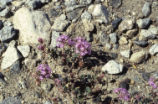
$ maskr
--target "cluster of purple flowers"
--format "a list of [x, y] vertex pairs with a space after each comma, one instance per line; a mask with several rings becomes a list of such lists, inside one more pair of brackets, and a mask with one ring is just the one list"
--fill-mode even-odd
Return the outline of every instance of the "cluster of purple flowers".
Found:
[[155, 79], [154, 78], [150, 78], [148, 82], [149, 85], [154, 89], [158, 88], [157, 87], [157, 86], [154, 82]]
[[37, 71], [39, 74], [39, 80], [43, 80], [45, 78], [49, 78], [51, 76], [51, 72], [52, 72], [50, 67], [46, 64], [40, 64], [39, 66], [38, 64]]
[[129, 101], [130, 99], [130, 95], [126, 89], [124, 88], [118, 88], [114, 90], [114, 93], [118, 94], [120, 99], [122, 100]]
[[73, 46], [74, 46], [75, 50], [76, 53], [79, 54], [81, 55], [79, 56], [84, 56], [88, 54], [89, 56], [91, 53], [91, 44], [84, 39], [85, 38], [80, 37], [74, 38], [76, 39], [71, 39], [66, 35], [62, 35], [57, 39], [58, 45], [57, 43], [57, 47], [62, 48], [66, 45]]
[[44, 42], [42, 38], [38, 38], [38, 43], [39, 41], [40, 45], [38, 45], [38, 49], [42, 51], [44, 51], [45, 46], [44, 46], [43, 42]]

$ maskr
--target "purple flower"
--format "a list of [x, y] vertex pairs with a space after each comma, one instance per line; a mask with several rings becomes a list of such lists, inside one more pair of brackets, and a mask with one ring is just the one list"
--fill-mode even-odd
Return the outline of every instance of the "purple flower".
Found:
[[43, 51], [45, 47], [43, 46], [45, 45], [40, 44], [42, 45], [38, 45], [37, 49], [38, 47], [38, 49]]
[[42, 80], [45, 78], [49, 78], [51, 74], [51, 72], [52, 72], [50, 67], [46, 64], [40, 64], [39, 66], [38, 64], [37, 71], [38, 73], [39, 71], [39, 79]]
[[75, 43], [72, 39], [68, 39], [68, 45], [73, 46]]
[[43, 43], [43, 39], [42, 38], [38, 38], [38, 42], [42, 44]]
[[61, 84], [61, 80], [56, 78], [55, 80], [55, 84], [58, 86], [62, 85]]
[[124, 88], [118, 88], [113, 91], [113, 92], [119, 95], [119, 98], [122, 100], [129, 101], [130, 99], [130, 95], [126, 89]]
[[57, 43], [57, 47], [62, 48], [63, 48], [65, 44], [67, 44], [68, 39], [69, 41], [69, 37], [66, 35], [59, 35], [61, 36], [57, 39], [58, 45]]
[[76, 41], [75, 45], [76, 53], [80, 54], [80, 56], [84, 56], [88, 54], [89, 56], [91, 53], [91, 47], [90, 43], [89, 43], [84, 39], [80, 37], [78, 37], [74, 40]]
[[152, 86], [153, 89], [156, 89], [157, 87], [157, 86], [154, 82], [154, 78], [150, 78], [148, 82], [149, 85]]

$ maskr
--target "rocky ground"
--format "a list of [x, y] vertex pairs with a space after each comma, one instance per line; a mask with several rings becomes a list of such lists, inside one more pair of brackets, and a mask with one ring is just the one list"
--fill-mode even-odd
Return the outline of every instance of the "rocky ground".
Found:
[[[158, 74], [157, 68], [158, 68], [158, 0], [0, 0], [0, 61], [1, 65], [0, 70], [0, 104], [158, 104], [158, 89], [153, 87], [149, 82], [150, 78], [154, 79], [153, 84], [157, 84]], [[63, 33], [73, 38], [79, 36], [84, 37], [91, 45], [91, 55], [88, 55], [83, 58], [83, 65], [79, 66], [73, 67], [74, 61], [69, 64], [63, 64], [62, 57], [58, 54], [62, 51], [56, 47], [57, 43], [56, 41]], [[46, 61], [52, 71], [50, 78], [47, 78], [41, 81], [37, 80], [36, 72], [37, 66]], [[130, 95], [129, 100], [119, 99], [118, 95], [113, 90], [118, 88], [123, 88], [127, 90]], [[44, 39], [45, 48], [45, 52], [43, 53], [37, 48], [39, 44], [38, 39], [40, 38]], [[72, 57], [67, 58], [72, 60]]]

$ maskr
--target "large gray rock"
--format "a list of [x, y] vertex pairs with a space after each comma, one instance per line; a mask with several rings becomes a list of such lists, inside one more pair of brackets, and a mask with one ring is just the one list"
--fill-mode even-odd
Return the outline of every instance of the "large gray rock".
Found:
[[97, 4], [89, 6], [88, 10], [89, 14], [90, 12], [95, 19], [96, 17], [96, 21], [100, 23], [108, 23], [108, 12], [105, 6], [104, 6], [100, 4]]
[[21, 103], [20, 99], [19, 99], [15, 97], [9, 97], [5, 99], [4, 99], [0, 104], [21, 104]]
[[21, 58], [21, 55], [18, 53], [16, 48], [10, 44], [6, 51], [5, 52], [2, 56], [3, 58], [1, 64], [1, 69], [4, 70], [8, 68], [14, 64], [17, 60]]
[[154, 55], [158, 53], [158, 44], [154, 44], [154, 46], [153, 44], [149, 50], [149, 53], [152, 55]]
[[142, 12], [145, 17], [149, 16], [151, 12], [151, 3], [147, 2], [146, 1], [142, 9]]
[[109, 60], [111, 61], [107, 61], [109, 62], [107, 63], [103, 66], [101, 70], [104, 72], [107, 71], [109, 75], [110, 74], [118, 74], [122, 72], [123, 70], [123, 65], [122, 65], [118, 63], [113, 60]]
[[4, 26], [0, 31], [0, 40], [3, 42], [8, 42], [13, 39], [14, 39], [14, 38], [17, 34], [17, 30], [16, 32], [14, 28], [12, 27], [14, 26]]
[[44, 12], [40, 11], [31, 11], [28, 9], [24, 7], [22, 8], [17, 11], [16, 12], [13, 18], [13, 23], [15, 28], [18, 29], [19, 29], [20, 35], [19, 37], [20, 41], [21, 42], [25, 44], [30, 43], [38, 43], [38, 38], [40, 37], [47, 41], [49, 41], [50, 35], [50, 30], [51, 26], [49, 20]]

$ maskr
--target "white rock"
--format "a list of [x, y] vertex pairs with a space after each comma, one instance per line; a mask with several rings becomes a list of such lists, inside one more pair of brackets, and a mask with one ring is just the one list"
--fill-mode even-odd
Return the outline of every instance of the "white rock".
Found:
[[60, 33], [55, 31], [52, 32], [51, 41], [50, 47], [51, 49], [55, 47], [56, 47], [57, 43], [56, 39], [57, 41], [57, 39], [60, 35]]
[[154, 46], [153, 44], [149, 50], [149, 53], [152, 55], [154, 55], [158, 53], [158, 44], [154, 44]]
[[131, 62], [139, 64], [139, 63], [143, 62], [144, 59], [145, 61], [146, 52], [144, 51], [138, 51], [140, 52], [133, 53], [131, 56], [130, 60]]
[[23, 56], [23, 57], [27, 57], [28, 56], [30, 52], [30, 48], [29, 45], [21, 45], [23, 46], [19, 46], [17, 47], [19, 51], [20, 51]]
[[123, 56], [123, 57], [128, 58], [130, 57], [131, 51], [129, 50], [124, 50], [119, 53]]
[[9, 46], [6, 51], [3, 55], [2, 63], [1, 64], [1, 69], [3, 70], [8, 68], [14, 64], [17, 60], [21, 58], [20, 54], [18, 53], [16, 48], [13, 46]]
[[21, 8], [17, 11], [16, 12], [13, 18], [13, 23], [15, 28], [19, 30], [20, 34], [19, 38], [21, 42], [25, 44], [30, 43], [38, 43], [38, 38], [40, 37], [44, 39], [44, 40], [48, 40], [50, 35], [50, 30], [51, 26], [49, 21], [45, 13], [41, 11], [31, 11], [28, 9], [24, 7], [22, 8]]
[[95, 17], [97, 22], [102, 23], [108, 23], [108, 12], [105, 6], [104, 6], [100, 4], [95, 4], [97, 5], [93, 5], [89, 6], [88, 11], [88, 12], [92, 14], [93, 17]]
[[103, 66], [102, 69], [103, 72], [107, 71], [109, 75], [110, 74], [118, 74], [122, 72], [123, 70], [123, 65], [122, 65], [118, 63], [113, 60], [111, 60]]

